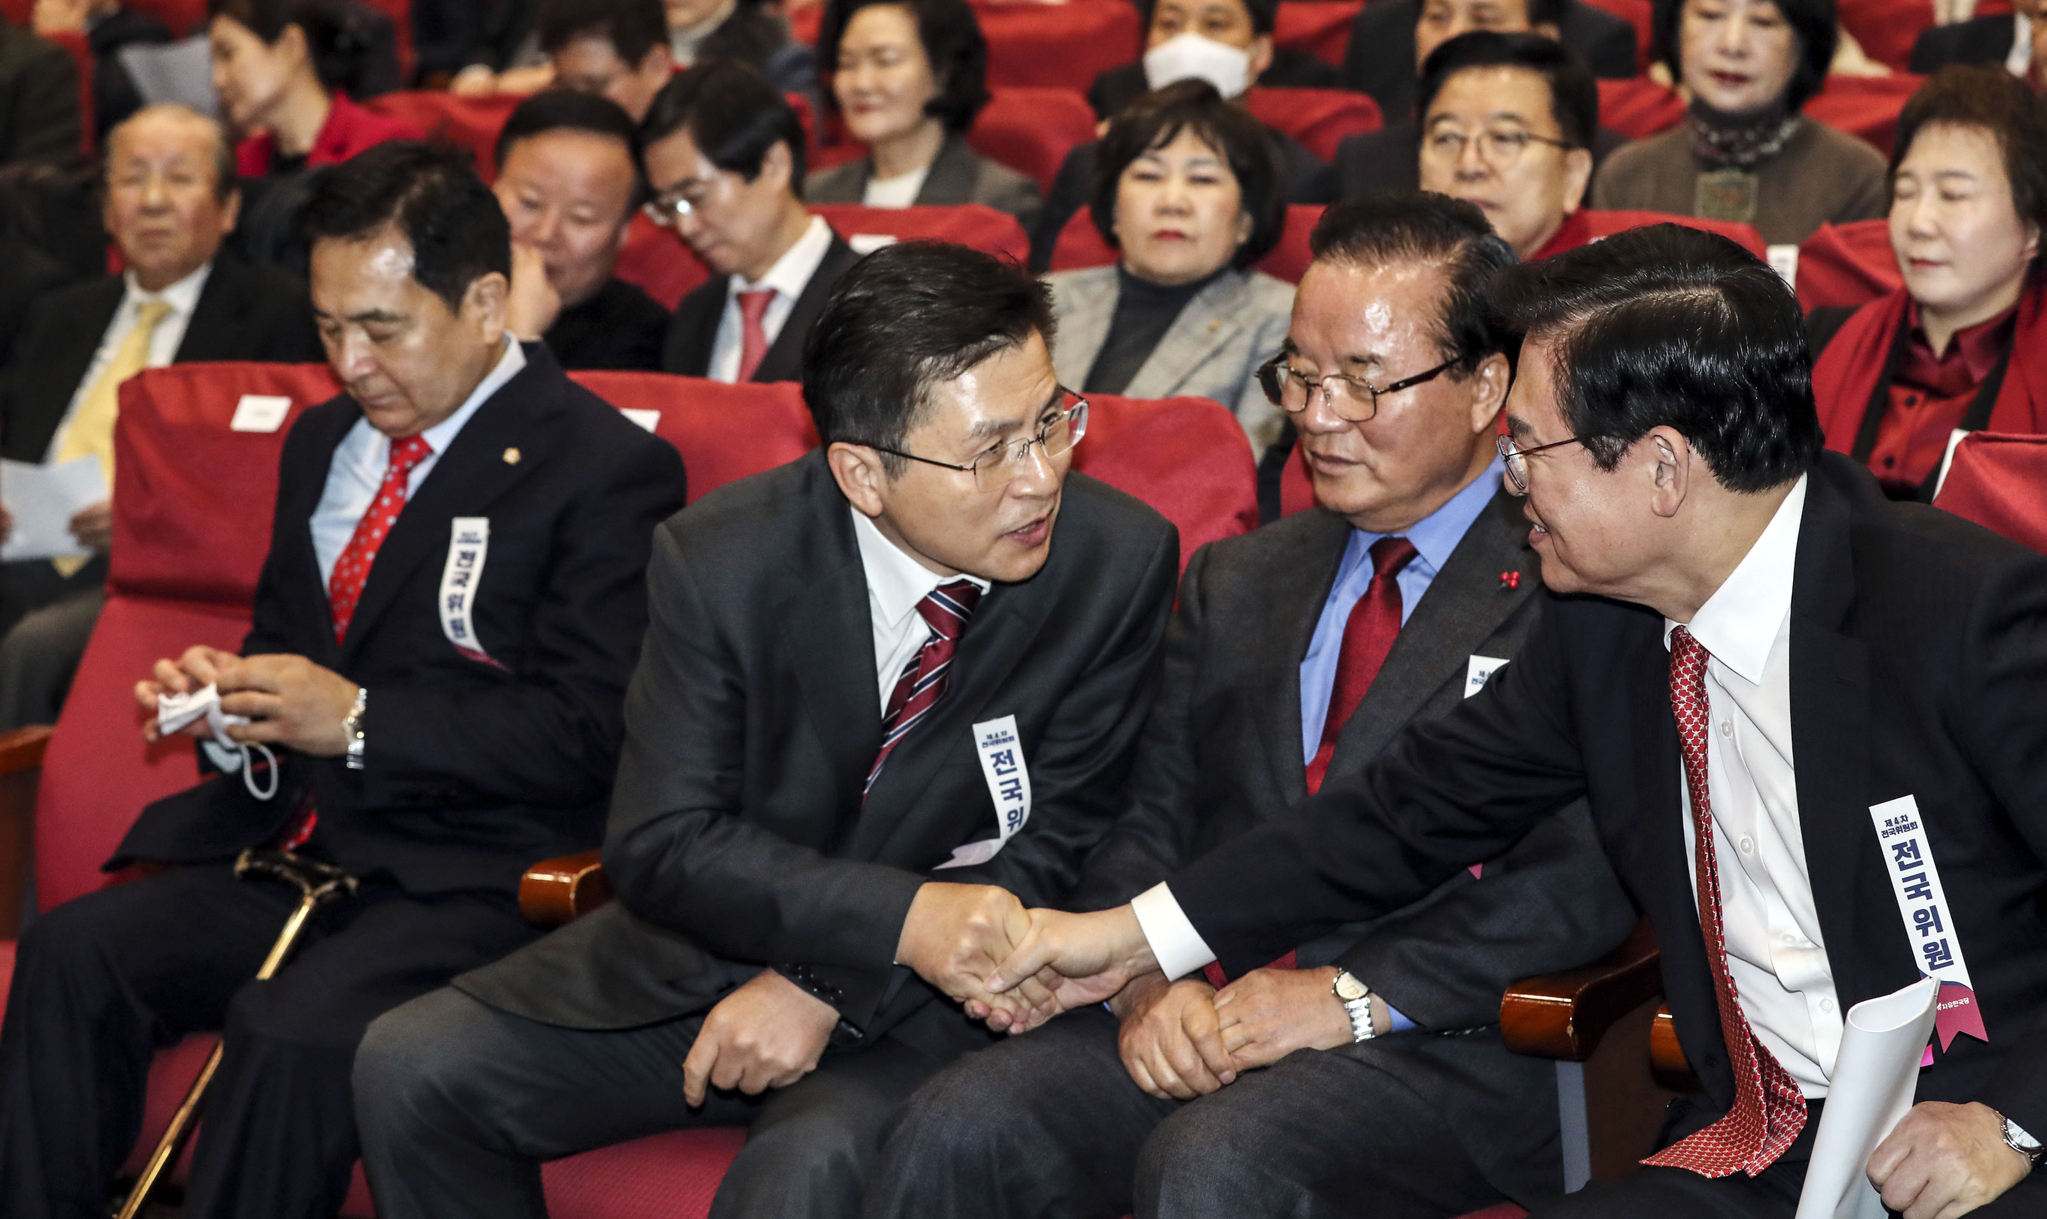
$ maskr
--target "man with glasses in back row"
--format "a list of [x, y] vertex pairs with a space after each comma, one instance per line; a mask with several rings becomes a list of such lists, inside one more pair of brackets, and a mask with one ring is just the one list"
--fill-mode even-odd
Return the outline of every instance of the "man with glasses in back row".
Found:
[[[986, 1216], [1109, 1218], [1358, 1213], [1427, 1219], [1510, 1199], [1530, 1205], [1563, 1192], [1554, 1073], [1548, 1063], [1507, 1053], [1497, 1026], [1502, 990], [1517, 977], [1580, 963], [1620, 941], [1637, 919], [1593, 840], [1586, 808], [1575, 802], [1487, 864], [1381, 920], [1348, 926], [1239, 976], [1153, 977], [1118, 996], [1111, 1012], [1092, 1006], [950, 1067], [917, 1093], [892, 1131], [869, 1199], [869, 1219]], [[1514, 655], [1543, 612], [1542, 584], [1518, 501], [1503, 489], [1495, 425], [1508, 388], [1508, 362], [1484, 313], [1489, 282], [1514, 256], [1469, 203], [1405, 192], [1334, 205], [1317, 225], [1284, 350], [1260, 371], [1268, 395], [1297, 422], [1319, 506], [1254, 533], [1205, 546], [1189, 564], [1166, 641], [1163, 685], [1139, 752], [1126, 815], [1090, 859], [1071, 909], [1113, 906], [1373, 760], [1410, 720], [1441, 717]]]
[[1150, 698], [1180, 550], [1173, 526], [1136, 500], [1068, 470], [1088, 405], [1056, 383], [1049, 293], [1018, 266], [958, 246], [909, 242], [877, 252], [843, 277], [806, 347], [803, 387], [825, 445], [801, 460], [713, 492], [657, 530], [649, 578], [652, 622], [625, 706], [627, 733], [604, 858], [619, 901], [381, 1021], [356, 1057], [368, 1176], [385, 1219], [542, 1214], [539, 1161], [691, 1124], [750, 1126], [746, 1146], [720, 1184], [712, 1216], [851, 1216], [889, 1114], [933, 1071], [992, 1040], [948, 999], [987, 1000], [975, 981], [1001, 959], [1028, 902], [1063, 902], [1087, 848], [1109, 830]]

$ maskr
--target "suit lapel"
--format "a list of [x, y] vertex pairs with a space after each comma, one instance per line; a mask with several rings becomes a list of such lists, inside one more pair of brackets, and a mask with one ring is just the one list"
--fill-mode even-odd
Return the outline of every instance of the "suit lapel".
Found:
[[1352, 529], [1344, 519], [1319, 507], [1310, 509], [1301, 516], [1315, 524], [1305, 526], [1297, 547], [1283, 556], [1272, 573], [1270, 604], [1278, 620], [1267, 634], [1266, 646], [1272, 650], [1268, 670], [1277, 676], [1269, 685], [1269, 700], [1260, 718], [1266, 731], [1275, 780], [1288, 805], [1306, 798], [1300, 666], [1311, 643], [1349, 541]]
[[692, 291], [678, 305], [663, 343], [663, 369], [674, 374], [702, 377], [708, 376], [711, 357], [729, 288], [730, 276], [718, 276]]
[[803, 694], [803, 705], [831, 758], [838, 803], [831, 853], [845, 856], [847, 844], [860, 830], [863, 784], [881, 745], [878, 682], [869, 592], [846, 504], [824, 471], [822, 459], [814, 453], [811, 494], [820, 506], [813, 536], [821, 552], [797, 572], [800, 590], [782, 606], [782, 639]]
[[962, 137], [956, 134], [948, 134], [927, 173], [914, 202], [919, 205], [957, 205], [973, 202], [978, 175], [974, 156]]
[[280, 536], [272, 541], [279, 560], [280, 592], [294, 604], [294, 621], [312, 627], [302, 633], [296, 625], [292, 633], [306, 644], [308, 658], [330, 669], [339, 665], [339, 647], [333, 636], [332, 613], [311, 532], [311, 519], [323, 497], [337, 448], [362, 415], [355, 402], [345, 397], [307, 414], [297, 428], [311, 428], [305, 450], [308, 456], [303, 467], [281, 471], [281, 493], [277, 525]]
[[1077, 272], [1066, 284], [1069, 306], [1059, 319], [1059, 329], [1054, 354], [1056, 370], [1061, 382], [1072, 388], [1081, 388], [1106, 339], [1113, 315], [1118, 283], [1115, 268], [1109, 267]]
[[828, 251], [795, 303], [776, 338], [765, 354], [752, 379], [756, 382], [801, 380], [801, 353], [810, 328], [822, 312], [836, 280], [860, 258], [835, 231]]
[[[497, 497], [547, 461], [552, 447], [536, 438], [537, 417], [560, 405], [561, 372], [539, 344], [527, 344], [528, 365], [486, 400], [455, 436], [402, 511], [378, 551], [343, 643], [343, 656], [350, 655], [421, 562], [444, 554], [449, 541], [445, 521], [454, 514], [481, 515]], [[521, 459], [509, 462], [504, 455], [516, 447]]]
[[250, 270], [224, 248], [217, 256], [198, 299], [175, 356], [176, 362], [194, 362], [220, 358], [234, 347], [237, 332], [246, 326], [250, 303]]
[[1208, 355], [1228, 342], [1242, 327], [1240, 304], [1250, 282], [1244, 272], [1228, 271], [1188, 302], [1126, 388], [1127, 397], [1156, 398], [1173, 396]]
[[[1340, 736], [1331, 767], [1332, 774], [1357, 767], [1376, 757], [1443, 684], [1458, 677], [1472, 652], [1536, 592], [1538, 565], [1526, 544], [1526, 523], [1513, 496], [1499, 490], [1463, 536], [1398, 634], [1382, 668]], [[1500, 573], [1519, 570], [1529, 576], [1516, 587], [1501, 582]]]
[[7, 424], [11, 433], [4, 438], [9, 453], [21, 460], [40, 462], [49, 448], [74, 396], [78, 393], [123, 298], [126, 286], [118, 275], [95, 285], [90, 292], [81, 292], [78, 307], [50, 320], [63, 323], [49, 328], [50, 349], [31, 356], [17, 345], [12, 366], [19, 370], [18, 401], [11, 405]]

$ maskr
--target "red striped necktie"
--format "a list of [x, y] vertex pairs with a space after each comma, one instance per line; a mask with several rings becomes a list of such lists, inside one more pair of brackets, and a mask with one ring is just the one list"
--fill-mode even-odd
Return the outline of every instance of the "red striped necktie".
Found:
[[1645, 1165], [1682, 1168], [1715, 1179], [1738, 1171], [1754, 1178], [1779, 1158], [1801, 1132], [1809, 1113], [1796, 1081], [1755, 1034], [1739, 1004], [1737, 991], [1728, 971], [1707, 773], [1710, 710], [1704, 681], [1709, 652], [1681, 625], [1671, 634], [1671, 700], [1678, 729], [1695, 834], [1697, 902], [1723, 1032], [1737, 1089], [1732, 1109], [1718, 1121], [1641, 1162]]
[[923, 598], [915, 608], [933, 632], [903, 671], [892, 692], [883, 720], [883, 741], [862, 791], [870, 790], [891, 752], [943, 696], [956, 645], [983, 592], [975, 583], [962, 579], [941, 586]]

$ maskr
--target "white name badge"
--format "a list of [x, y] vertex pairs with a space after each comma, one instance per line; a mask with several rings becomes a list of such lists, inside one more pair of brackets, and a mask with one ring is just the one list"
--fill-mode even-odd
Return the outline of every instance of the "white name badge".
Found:
[[1938, 979], [1940, 986], [1935, 1025], [1943, 1051], [1962, 1031], [1988, 1041], [1958, 934], [1915, 798], [1909, 795], [1870, 807], [1870, 813], [1900, 912], [1906, 938], [1914, 950], [1915, 962], [1923, 974]]
[[451, 539], [439, 593], [439, 610], [445, 637], [465, 656], [485, 663], [498, 664], [483, 648], [477, 637], [473, 623], [473, 606], [486, 562], [489, 536], [489, 519], [485, 517], [459, 517], [452, 520]]
[[1479, 692], [1484, 686], [1492, 674], [1508, 663], [1507, 659], [1472, 654], [1469, 658], [1464, 696], [1468, 698]]
[[230, 430], [239, 432], [272, 433], [280, 427], [289, 413], [292, 400], [286, 396], [243, 394], [230, 421]]
[[937, 866], [941, 869], [977, 865], [991, 860], [1028, 821], [1032, 800], [1031, 786], [1014, 715], [972, 725], [973, 739], [996, 812], [998, 836], [958, 846], [949, 860]]
[[1773, 270], [1777, 272], [1786, 284], [1795, 288], [1800, 251], [1800, 247], [1795, 244], [1773, 244], [1766, 246], [1766, 260]]

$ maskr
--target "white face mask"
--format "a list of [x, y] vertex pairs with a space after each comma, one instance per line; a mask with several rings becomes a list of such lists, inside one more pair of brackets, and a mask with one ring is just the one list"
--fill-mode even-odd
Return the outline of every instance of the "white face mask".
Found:
[[1142, 61], [1148, 88], [1155, 90], [1185, 79], [1197, 78], [1210, 82], [1224, 98], [1234, 98], [1245, 92], [1249, 85], [1249, 51], [1221, 43], [1190, 31], [1177, 35], [1146, 52]]

